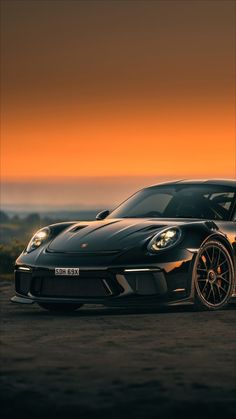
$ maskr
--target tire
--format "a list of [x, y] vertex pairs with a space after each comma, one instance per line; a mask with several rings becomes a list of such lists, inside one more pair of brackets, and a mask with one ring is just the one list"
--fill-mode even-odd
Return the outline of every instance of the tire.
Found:
[[217, 310], [225, 307], [230, 299], [233, 291], [234, 281], [234, 269], [232, 259], [226, 247], [221, 242], [214, 240], [208, 240], [201, 248], [197, 254], [193, 269], [194, 297], [195, 307], [199, 310]]
[[45, 309], [52, 312], [63, 313], [73, 312], [74, 311], [81, 307], [82, 307], [83, 304], [69, 303], [38, 303], [38, 305], [44, 309]]

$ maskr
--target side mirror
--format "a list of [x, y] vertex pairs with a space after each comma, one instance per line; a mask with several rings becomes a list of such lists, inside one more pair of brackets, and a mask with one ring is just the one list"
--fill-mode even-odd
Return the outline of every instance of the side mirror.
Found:
[[100, 212], [96, 215], [96, 220], [102, 220], [104, 219], [109, 215], [110, 211], [108, 210], [104, 210]]

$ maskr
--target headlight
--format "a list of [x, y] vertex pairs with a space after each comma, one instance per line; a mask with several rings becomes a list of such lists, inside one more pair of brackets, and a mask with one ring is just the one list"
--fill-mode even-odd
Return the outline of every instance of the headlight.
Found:
[[50, 233], [50, 229], [47, 227], [46, 227], [36, 232], [30, 241], [26, 249], [27, 253], [28, 253], [36, 249], [44, 243], [48, 238]]
[[181, 235], [181, 230], [177, 227], [172, 227], [160, 232], [153, 237], [148, 246], [148, 249], [152, 251], [153, 252], [157, 252], [163, 249], [171, 248], [171, 247], [175, 246], [180, 239]]

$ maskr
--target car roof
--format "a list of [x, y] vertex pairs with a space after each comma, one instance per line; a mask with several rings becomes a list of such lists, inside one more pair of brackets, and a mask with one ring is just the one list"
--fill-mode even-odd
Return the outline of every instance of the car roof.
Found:
[[222, 186], [236, 187], [236, 180], [230, 179], [182, 179], [180, 180], [171, 181], [160, 183], [155, 185], [151, 185], [151, 187], [155, 187], [168, 185], [169, 186], [179, 184], [193, 185], [198, 184], [198, 185], [201, 184], [217, 185]]

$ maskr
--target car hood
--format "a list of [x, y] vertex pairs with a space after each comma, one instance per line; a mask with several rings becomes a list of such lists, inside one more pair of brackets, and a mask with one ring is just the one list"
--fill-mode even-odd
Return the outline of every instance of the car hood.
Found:
[[51, 241], [48, 247], [48, 251], [68, 253], [73, 252], [81, 252], [85, 253], [90, 252], [110, 252], [126, 250], [140, 245], [155, 234], [168, 226], [175, 225], [179, 225], [190, 220], [170, 220], [136, 219], [130, 218], [128, 219], [111, 219], [99, 221], [85, 222], [80, 222], [67, 229], [61, 233]]

